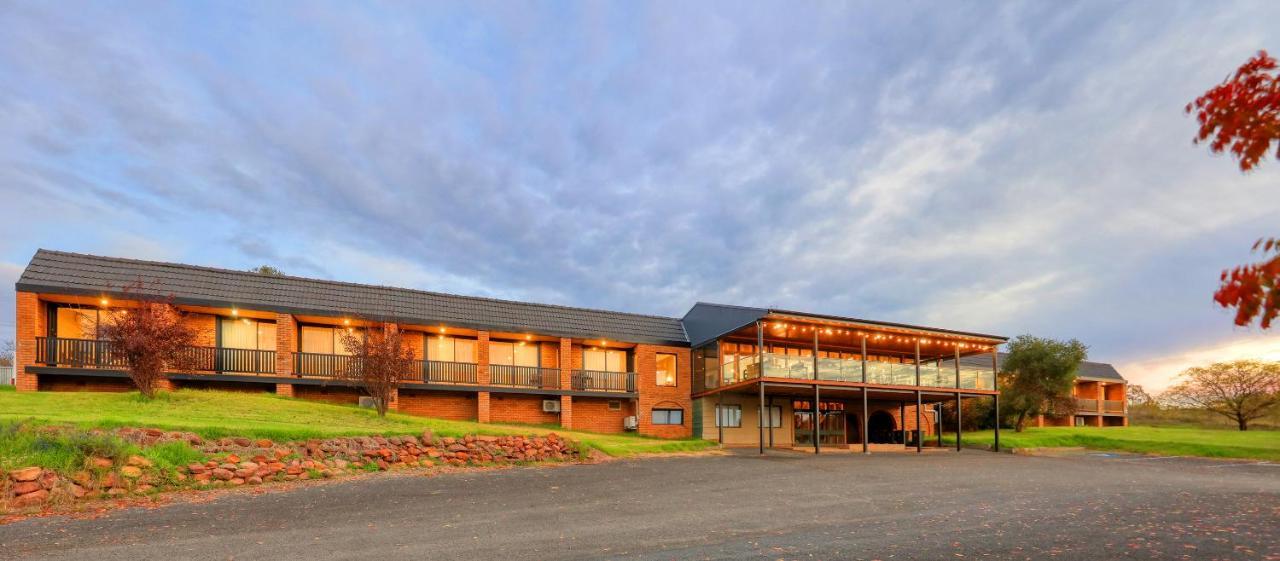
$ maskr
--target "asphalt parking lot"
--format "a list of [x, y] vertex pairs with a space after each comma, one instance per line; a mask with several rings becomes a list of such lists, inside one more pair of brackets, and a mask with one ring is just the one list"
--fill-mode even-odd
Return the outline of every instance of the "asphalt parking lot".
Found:
[[527, 468], [439, 475], [391, 475], [308, 486], [285, 492], [259, 494], [229, 493], [210, 502], [179, 503], [156, 509], [123, 509], [95, 519], [41, 518], [0, 526], [0, 557], [24, 559], [427, 559], [969, 559], [1149, 559], [1274, 559], [1280, 557], [1280, 464], [1084, 454], [1061, 457], [1025, 457], [977, 451], [958, 453], [813, 456], [789, 453], [673, 457], [542, 468]]

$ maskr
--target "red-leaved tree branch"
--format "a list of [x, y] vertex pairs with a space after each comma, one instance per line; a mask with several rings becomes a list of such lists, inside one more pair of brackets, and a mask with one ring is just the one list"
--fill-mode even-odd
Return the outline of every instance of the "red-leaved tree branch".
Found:
[[[1275, 157], [1280, 160], [1280, 75], [1276, 59], [1261, 51], [1238, 68], [1234, 74], [1186, 106], [1186, 113], [1194, 113], [1200, 126], [1194, 142], [1208, 142], [1213, 153], [1229, 152], [1237, 161], [1242, 172], [1248, 172], [1264, 159], [1275, 142]], [[1214, 301], [1224, 307], [1236, 309], [1235, 324], [1245, 326], [1259, 318], [1262, 329], [1269, 328], [1280, 312], [1280, 238], [1259, 239], [1254, 246], [1255, 251], [1262, 253], [1262, 261], [1222, 271], [1220, 288], [1214, 295]]]

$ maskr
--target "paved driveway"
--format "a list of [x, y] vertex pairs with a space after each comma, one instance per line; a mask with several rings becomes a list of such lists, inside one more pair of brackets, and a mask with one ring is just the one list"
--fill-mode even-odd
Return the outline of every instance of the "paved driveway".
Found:
[[762, 459], [749, 454], [618, 461], [599, 465], [517, 469], [426, 477], [401, 475], [325, 484], [263, 495], [230, 494], [212, 502], [118, 511], [97, 520], [35, 519], [0, 527], [0, 557], [48, 559], [576, 559], [599, 558], [682, 559], [935, 559], [988, 558], [1004, 559], [1221, 558], [1259, 559], [1280, 556], [1280, 464], [1082, 455], [1056, 458], [1026, 457], [968, 451], [925, 455], [804, 455], [778, 452]]

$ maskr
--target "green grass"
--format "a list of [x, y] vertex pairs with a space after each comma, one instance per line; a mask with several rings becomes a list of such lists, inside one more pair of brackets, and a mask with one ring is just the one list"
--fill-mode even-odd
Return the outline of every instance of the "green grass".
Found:
[[16, 392], [16, 387], [12, 385], [8, 384], [0, 384], [0, 393], [9, 392]]
[[[1001, 431], [1001, 448], [1072, 447], [1161, 455], [1280, 460], [1280, 431], [1252, 431], [1242, 432], [1233, 430], [1169, 427], [1130, 426], [1126, 427], [1060, 427], [1028, 428], [1021, 434], [1008, 429]], [[963, 434], [963, 442], [967, 445], [989, 446], [994, 439], [991, 430]], [[945, 440], [955, 441], [948, 436]]]
[[38, 423], [70, 425], [86, 428], [144, 427], [194, 432], [205, 438], [240, 436], [284, 441], [343, 436], [420, 434], [427, 428], [438, 436], [487, 435], [541, 435], [554, 432], [611, 456], [692, 451], [708, 448], [715, 443], [701, 440], [666, 440], [623, 434], [599, 434], [535, 426], [487, 424], [429, 418], [392, 413], [381, 419], [370, 409], [285, 398], [272, 395], [196, 390], [180, 390], [148, 400], [135, 393], [48, 392], [0, 392], [0, 420], [31, 420]]

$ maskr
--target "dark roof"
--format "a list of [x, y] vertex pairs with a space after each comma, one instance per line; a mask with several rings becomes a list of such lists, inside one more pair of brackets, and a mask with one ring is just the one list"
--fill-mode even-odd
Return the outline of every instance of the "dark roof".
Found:
[[[1126, 381], [1121, 375], [1112, 364], [1106, 363], [1087, 361], [1083, 361], [1080, 366], [1077, 375], [1078, 378], [1102, 380]], [[997, 366], [1003, 366], [1003, 361], [1007, 357], [1007, 353], [998, 353], [999, 360]], [[988, 357], [987, 366], [990, 364]], [[966, 361], [963, 358], [962, 363]]]
[[153, 292], [174, 297], [180, 304], [219, 307], [240, 307], [305, 315], [383, 317], [397, 322], [430, 325], [443, 324], [455, 327], [520, 333], [529, 332], [562, 337], [599, 338], [637, 343], [687, 345], [687, 339], [679, 319], [673, 318], [446, 294], [426, 291], [286, 276], [271, 276], [248, 272], [168, 263], [88, 255], [39, 249], [15, 285], [21, 291], [90, 295], [119, 295], [124, 287], [142, 278]]
[[771, 314], [806, 317], [821, 320], [831, 320], [890, 327], [963, 335], [1005, 341], [1007, 337], [905, 324], [847, 317], [770, 308], [761, 308], [698, 302], [685, 316], [682, 321], [692, 346], [696, 347], [750, 324]]

